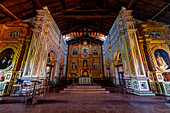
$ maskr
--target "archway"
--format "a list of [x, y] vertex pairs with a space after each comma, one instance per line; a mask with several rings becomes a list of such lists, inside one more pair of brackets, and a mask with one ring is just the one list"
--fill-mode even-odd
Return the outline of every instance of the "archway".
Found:
[[55, 72], [56, 62], [56, 56], [54, 51], [50, 51], [48, 54], [46, 68], [46, 79], [49, 81], [54, 81]]
[[116, 51], [114, 55], [114, 59], [113, 57], [114, 61], [114, 66], [116, 81], [116, 85], [120, 86], [119, 87], [119, 89], [122, 93], [123, 92], [125, 91], [125, 87], [124, 72], [123, 67], [122, 56], [120, 52], [121, 51]]

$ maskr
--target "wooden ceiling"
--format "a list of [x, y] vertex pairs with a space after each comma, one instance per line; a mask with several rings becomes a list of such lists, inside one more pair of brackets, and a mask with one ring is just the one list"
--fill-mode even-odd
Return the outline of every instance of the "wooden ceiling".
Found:
[[169, 0], [0, 0], [0, 23], [5, 23], [5, 22], [19, 19], [23, 19], [24, 20], [36, 16], [36, 9], [40, 9], [45, 6], [47, 6], [58, 26], [60, 30], [63, 35], [72, 32], [80, 32], [84, 29], [88, 29], [89, 32], [98, 32], [107, 35], [122, 6], [127, 7], [125, 8], [134, 10], [133, 13], [134, 18], [144, 21], [146, 21], [149, 19], [165, 22], [166, 24], [170, 24], [170, 11]]

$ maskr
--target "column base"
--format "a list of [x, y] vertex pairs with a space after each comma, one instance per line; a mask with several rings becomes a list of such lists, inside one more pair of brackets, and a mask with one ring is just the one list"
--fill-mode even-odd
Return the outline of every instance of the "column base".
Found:
[[155, 94], [151, 91], [134, 91], [131, 93], [141, 96], [155, 96]]

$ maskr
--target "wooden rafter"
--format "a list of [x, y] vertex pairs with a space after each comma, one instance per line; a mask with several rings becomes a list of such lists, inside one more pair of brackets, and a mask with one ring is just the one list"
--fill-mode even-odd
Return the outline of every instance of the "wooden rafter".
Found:
[[142, 5], [143, 5], [147, 7], [152, 7], [150, 8], [160, 10], [162, 9], [158, 7], [151, 4], [149, 4], [140, 0], [139, 0], [135, 2]]
[[72, 24], [70, 19], [68, 19], [70, 25], [70, 29], [72, 29]]
[[[55, 16], [63, 13], [63, 10], [59, 11], [51, 12], [52, 15]], [[82, 6], [79, 6], [65, 10], [65, 12], [76, 9], [76, 8], [80, 8]]]
[[14, 15], [14, 14], [1, 4], [0, 3], [0, 8], [2, 11], [3, 12], [8, 15], [11, 19], [17, 20], [19, 18]]
[[135, 3], [137, 1], [135, 0], [131, 0], [128, 5], [127, 8], [127, 9], [131, 9]]
[[115, 16], [111, 15], [57, 15], [54, 17], [61, 18], [75, 18], [79, 19], [80, 18], [87, 19], [90, 18], [88, 19], [93, 18], [115, 18]]
[[61, 0], [62, 7], [65, 11], [67, 8], [66, 9], [66, 4], [65, 0]]
[[36, 8], [37, 9], [41, 9], [43, 7], [39, 1], [40, 0], [31, 0], [33, 4]]
[[27, 1], [16, 4], [12, 6], [6, 7], [8, 9], [9, 8], [13, 8], [20, 7], [20, 6], [30, 2], [32, 1], [27, 0]]

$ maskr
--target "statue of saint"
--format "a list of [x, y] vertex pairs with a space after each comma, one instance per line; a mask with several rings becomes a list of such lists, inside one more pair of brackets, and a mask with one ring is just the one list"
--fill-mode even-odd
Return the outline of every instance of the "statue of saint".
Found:
[[75, 70], [77, 67], [77, 63], [73, 62], [72, 63], [72, 70]]
[[83, 67], [87, 67], [87, 60], [83, 60]]
[[169, 67], [161, 56], [159, 52], [157, 52], [156, 60], [159, 67], [163, 70], [169, 69]]

